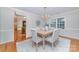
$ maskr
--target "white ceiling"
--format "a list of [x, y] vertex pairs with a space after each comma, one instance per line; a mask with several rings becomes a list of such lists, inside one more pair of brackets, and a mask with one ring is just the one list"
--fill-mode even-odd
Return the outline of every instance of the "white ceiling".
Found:
[[[79, 9], [79, 7], [47, 7], [47, 12], [49, 15], [53, 15], [62, 13], [72, 11], [78, 9]], [[42, 15], [44, 11], [43, 7], [16, 7], [16, 8], [21, 10], [30, 12], [40, 15]]]

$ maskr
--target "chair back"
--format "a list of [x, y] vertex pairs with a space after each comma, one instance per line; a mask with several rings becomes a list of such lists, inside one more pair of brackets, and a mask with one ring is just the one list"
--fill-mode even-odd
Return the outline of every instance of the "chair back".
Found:
[[37, 40], [37, 33], [36, 29], [31, 29], [31, 33], [32, 39], [35, 43]]
[[58, 39], [60, 30], [58, 29], [54, 29], [52, 37], [53, 37], [53, 41], [54, 41]]

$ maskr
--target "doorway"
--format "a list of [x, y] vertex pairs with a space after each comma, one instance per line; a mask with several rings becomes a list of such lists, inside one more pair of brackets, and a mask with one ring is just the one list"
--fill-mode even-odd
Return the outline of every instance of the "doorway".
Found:
[[14, 23], [14, 41], [17, 42], [21, 41], [26, 40], [26, 17], [24, 16], [15, 14]]

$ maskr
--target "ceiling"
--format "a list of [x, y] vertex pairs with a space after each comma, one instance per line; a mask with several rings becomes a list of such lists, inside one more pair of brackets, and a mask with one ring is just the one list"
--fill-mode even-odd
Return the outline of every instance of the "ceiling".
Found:
[[[53, 15], [62, 13], [72, 11], [78, 9], [79, 9], [79, 7], [47, 7], [47, 12], [49, 15]], [[44, 8], [42, 7], [16, 7], [16, 8], [21, 10], [30, 12], [40, 15], [42, 15], [44, 11]]]

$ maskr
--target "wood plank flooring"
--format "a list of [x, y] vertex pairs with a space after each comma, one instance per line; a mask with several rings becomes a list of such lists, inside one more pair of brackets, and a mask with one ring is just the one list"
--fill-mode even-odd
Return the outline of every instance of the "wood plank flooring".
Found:
[[79, 52], [79, 40], [73, 40], [75, 39], [71, 40], [70, 51], [71, 52]]
[[16, 52], [16, 43], [14, 42], [8, 42], [10, 43], [1, 44], [0, 47], [0, 52]]
[[[14, 42], [8, 42], [10, 43], [0, 44], [0, 52], [17, 52], [16, 47], [16, 43]], [[71, 39], [69, 40], [71, 40], [70, 47], [70, 52], [79, 52], [79, 40]], [[28, 39], [32, 37], [27, 37]]]

